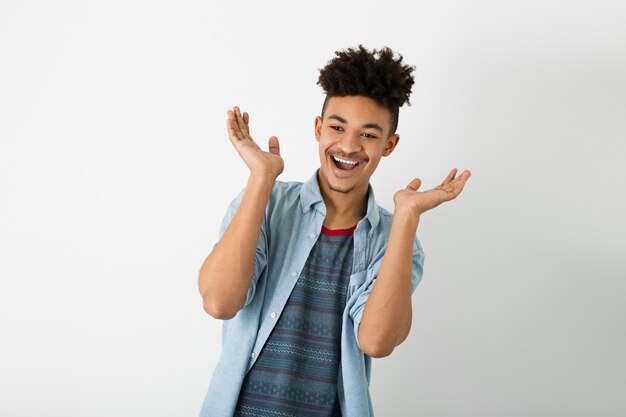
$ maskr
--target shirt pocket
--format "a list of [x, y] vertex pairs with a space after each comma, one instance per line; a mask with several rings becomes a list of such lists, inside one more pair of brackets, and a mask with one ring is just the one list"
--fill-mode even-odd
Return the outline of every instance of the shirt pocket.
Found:
[[348, 288], [348, 299], [350, 299], [355, 292], [365, 284], [368, 276], [368, 270], [362, 270], [364, 271], [357, 272], [350, 275], [349, 283]]

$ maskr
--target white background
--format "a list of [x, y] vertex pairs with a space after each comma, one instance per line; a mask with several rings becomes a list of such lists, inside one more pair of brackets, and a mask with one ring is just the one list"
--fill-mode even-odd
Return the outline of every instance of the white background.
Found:
[[374, 359], [371, 390], [377, 416], [569, 416], [626, 416], [626, 266], [624, 255], [626, 229], [623, 167], [626, 159], [626, 7], [622, 1], [501, 1], [359, 2], [57, 1], [1, 1], [0, 6], [0, 412], [1, 416], [197, 416], [220, 350], [221, 322], [204, 313], [197, 287], [198, 269], [214, 243], [225, 208], [246, 183], [247, 169], [225, 135], [226, 109], [236, 104], [250, 112], [253, 137], [266, 149], [268, 136], [278, 135], [286, 167], [279, 180], [307, 180], [320, 164], [312, 126], [323, 100], [317, 72], [340, 49], [363, 43], [368, 48], [392, 47], [417, 69], [411, 104], [401, 108], [398, 149], [382, 162], [371, 180], [380, 205], [393, 211], [392, 194], [417, 175], [428, 189], [440, 183], [452, 167], [473, 170], [462, 196], [423, 215], [418, 231], [426, 255], [424, 279], [413, 296], [413, 324], [410, 336], [389, 358]]

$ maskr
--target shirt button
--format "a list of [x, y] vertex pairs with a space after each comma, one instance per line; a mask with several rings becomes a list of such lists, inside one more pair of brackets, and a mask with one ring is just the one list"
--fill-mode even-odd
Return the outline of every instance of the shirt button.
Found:
[[299, 274], [295, 271], [293, 271], [291, 274], [292, 277], [295, 277]]
[[314, 239], [316, 236], [316, 234], [314, 233], [312, 233], [308, 236], [312, 239]]
[[269, 315], [273, 318], [275, 318], [277, 314], [274, 312], [273, 312]]
[[253, 351], [250, 356], [252, 357], [250, 358], [255, 358], [256, 355]]

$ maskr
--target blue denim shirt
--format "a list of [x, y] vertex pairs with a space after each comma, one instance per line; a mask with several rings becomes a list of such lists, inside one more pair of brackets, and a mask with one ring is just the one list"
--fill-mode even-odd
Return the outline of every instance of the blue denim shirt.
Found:
[[[317, 178], [318, 169], [306, 182], [275, 182], [266, 208], [256, 249], [253, 278], [247, 293], [244, 306], [232, 319], [222, 321], [222, 350], [200, 412], [200, 417], [232, 417], [246, 373], [253, 365], [279, 317], [304, 266], [310, 252], [319, 237], [326, 214], [326, 207], [321, 195]], [[347, 299], [342, 319], [341, 346], [341, 364], [338, 376], [338, 394], [343, 417], [374, 417], [369, 390], [372, 358], [362, 352], [358, 344], [358, 330], [365, 305], [378, 275], [387, 244], [392, 222], [392, 213], [377, 205], [370, 183], [368, 187], [367, 215], [358, 222], [353, 236], [354, 242], [353, 269], [349, 281]], [[411, 287], [412, 294], [422, 278], [424, 255], [419, 239], [415, 237], [413, 249]], [[244, 194], [245, 187], [231, 203], [223, 219], [219, 234], [220, 239], [235, 213]]]

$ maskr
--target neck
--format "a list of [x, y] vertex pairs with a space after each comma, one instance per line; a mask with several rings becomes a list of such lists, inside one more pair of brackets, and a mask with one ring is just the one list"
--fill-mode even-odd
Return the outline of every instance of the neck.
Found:
[[355, 188], [349, 192], [341, 192], [332, 190], [324, 179], [320, 177], [320, 173], [318, 171], [318, 182], [321, 194], [326, 207], [326, 218], [324, 225], [330, 228], [347, 228], [354, 225], [367, 214], [368, 190], [367, 185]]

